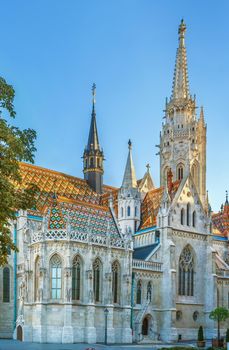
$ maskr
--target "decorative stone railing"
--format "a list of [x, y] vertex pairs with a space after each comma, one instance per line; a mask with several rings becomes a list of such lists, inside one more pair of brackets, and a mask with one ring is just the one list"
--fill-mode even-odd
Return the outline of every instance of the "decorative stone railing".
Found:
[[81, 242], [104, 246], [108, 246], [125, 249], [127, 248], [131, 248], [131, 242], [117, 237], [113, 237], [108, 234], [106, 235], [93, 234], [75, 231], [71, 231], [64, 229], [57, 230], [48, 230], [45, 232], [40, 231], [32, 232], [31, 237], [31, 244], [39, 242], [48, 241], [59, 241], [63, 240]]
[[157, 271], [161, 272], [162, 270], [162, 263], [156, 262], [148, 261], [133, 259], [132, 267], [137, 269], [146, 270]]
[[220, 277], [229, 278], [229, 271], [225, 270], [220, 270], [222, 271], [218, 270], [217, 271], [216, 273], [218, 277]]

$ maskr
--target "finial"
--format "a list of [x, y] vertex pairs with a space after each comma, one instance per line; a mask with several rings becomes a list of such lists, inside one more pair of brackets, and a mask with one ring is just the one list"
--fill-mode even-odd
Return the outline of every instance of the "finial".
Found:
[[150, 163], [146, 164], [147, 171], [149, 174], [150, 168], [150, 164], [148, 164]]
[[186, 26], [183, 19], [182, 18], [181, 23], [178, 30], [179, 38], [180, 46], [184, 46], [184, 40], [186, 28]]
[[95, 111], [95, 107], [96, 99], [95, 100], [96, 94], [96, 85], [97, 84], [93, 83], [92, 88], [92, 97], [93, 95], [92, 104], [93, 102], [92, 113], [96, 112]]
[[228, 199], [228, 191], [226, 189], [226, 199], [225, 204], [228, 205], [229, 204]]
[[129, 150], [133, 149], [132, 148], [132, 143], [130, 139], [129, 138], [128, 145]]

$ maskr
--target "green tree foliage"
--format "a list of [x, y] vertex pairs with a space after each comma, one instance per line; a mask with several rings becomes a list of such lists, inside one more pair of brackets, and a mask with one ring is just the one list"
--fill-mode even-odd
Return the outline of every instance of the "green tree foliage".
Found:
[[198, 341], [203, 341], [204, 339], [203, 331], [203, 327], [201, 326], [200, 325], [198, 332]]
[[217, 322], [218, 330], [217, 334], [218, 342], [220, 339], [220, 326], [221, 322], [224, 322], [228, 317], [229, 319], [229, 310], [224, 307], [218, 307], [212, 311], [211, 312], [209, 316], [209, 318]]
[[20, 188], [21, 180], [19, 165], [19, 161], [27, 161], [33, 163], [35, 148], [34, 144], [36, 137], [35, 131], [31, 129], [21, 130], [17, 127], [13, 126], [9, 121], [15, 118], [14, 101], [15, 92], [13, 87], [7, 83], [4, 79], [0, 77], [0, 266], [5, 264], [7, 261], [7, 254], [9, 249], [18, 250], [13, 243], [11, 236], [10, 224], [15, 220], [17, 211], [21, 209], [24, 210], [31, 208], [35, 203], [35, 193], [37, 189], [35, 186], [31, 185], [24, 189]]
[[226, 342], [229, 343], [229, 328], [227, 328], [226, 335]]

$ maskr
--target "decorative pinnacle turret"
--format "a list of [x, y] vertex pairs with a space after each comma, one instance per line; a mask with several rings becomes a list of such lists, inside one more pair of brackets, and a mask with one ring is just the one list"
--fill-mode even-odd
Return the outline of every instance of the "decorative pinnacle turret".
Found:
[[228, 191], [226, 189], [226, 198], [225, 205], [228, 205], [229, 204], [228, 199]]
[[137, 182], [135, 172], [135, 170], [132, 157], [132, 143], [130, 139], [129, 139], [128, 143], [128, 147], [129, 151], [127, 160], [126, 165], [125, 171], [122, 184], [122, 188], [136, 188], [137, 186]]
[[172, 94], [171, 99], [185, 99], [190, 98], [189, 89], [188, 75], [187, 66], [187, 58], [185, 44], [185, 36], [186, 26], [183, 19], [182, 20], [178, 30], [179, 38], [179, 46], [177, 50], [175, 67], [174, 74], [173, 83]]
[[184, 43], [186, 28], [186, 24], [185, 24], [183, 19], [182, 18], [181, 23], [178, 30], [179, 37], [179, 41], [180, 47], [184, 47], [185, 41]]

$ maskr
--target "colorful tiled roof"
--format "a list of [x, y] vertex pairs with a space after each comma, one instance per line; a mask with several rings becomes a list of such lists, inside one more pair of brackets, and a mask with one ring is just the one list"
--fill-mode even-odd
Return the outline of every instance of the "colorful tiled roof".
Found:
[[110, 236], [120, 237], [118, 230], [109, 208], [95, 206], [78, 202], [65, 201], [61, 198], [54, 201], [50, 209], [49, 207], [47, 214], [49, 218], [49, 229], [65, 229], [68, 224], [71, 230], [75, 230], [80, 233], [85, 233], [89, 232], [92, 234], [102, 234], [106, 235], [108, 232]]
[[229, 205], [227, 201], [223, 207], [222, 205], [222, 210], [219, 212], [212, 215], [213, 228], [213, 232], [217, 230], [219, 233], [221, 235], [226, 237], [229, 236]]
[[[39, 212], [43, 213], [46, 207], [51, 205], [54, 194], [58, 197], [60, 196], [65, 198], [74, 200], [95, 205], [103, 205], [101, 196], [93, 191], [88, 185], [85, 180], [59, 172], [32, 165], [31, 164], [21, 163], [20, 166], [20, 170], [22, 178], [22, 187], [26, 187], [30, 184], [35, 184], [39, 189], [36, 200], [37, 202], [35, 210]], [[115, 188], [108, 186], [103, 186], [104, 194], [109, 194], [115, 191]]]
[[154, 189], [148, 192], [145, 197], [142, 204], [141, 215], [141, 219], [142, 224], [141, 225], [141, 229], [148, 227], [149, 227], [156, 224], [156, 218], [160, 205], [163, 193], [163, 187], [161, 187], [157, 189]]

